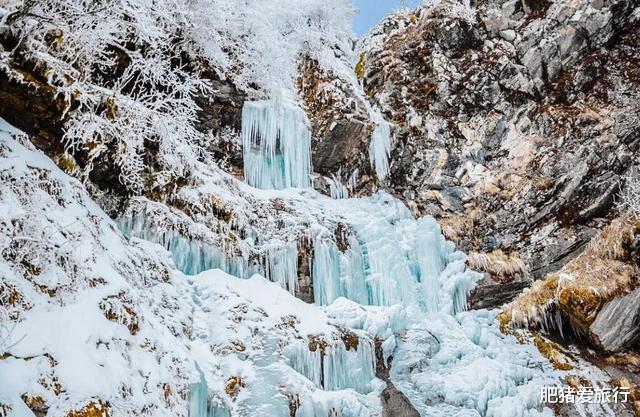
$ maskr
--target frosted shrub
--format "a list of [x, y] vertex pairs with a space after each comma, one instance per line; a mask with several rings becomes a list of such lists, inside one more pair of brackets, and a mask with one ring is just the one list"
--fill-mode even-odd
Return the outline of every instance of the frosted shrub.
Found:
[[208, 137], [193, 127], [199, 110], [194, 96], [213, 94], [206, 79], [211, 77], [230, 78], [241, 90], [261, 90], [260, 95], [271, 96], [284, 90], [295, 95], [295, 82], [300, 56], [309, 55], [323, 66], [347, 78], [352, 77], [349, 16], [352, 8], [343, 0], [302, 0], [293, 2], [266, 0], [125, 0], [27, 0], [17, 7], [15, 2], [0, 2], [11, 11], [0, 20], [0, 30], [9, 30], [18, 41], [16, 48], [0, 56], [0, 69], [11, 74], [11, 61], [19, 55], [36, 63], [51, 85], [55, 86], [67, 120], [64, 138], [69, 150], [83, 149], [90, 156], [87, 172], [92, 169], [91, 161], [110, 156], [119, 168], [120, 180], [130, 190], [141, 191], [144, 185], [143, 171], [150, 165], [165, 176], [186, 176], [192, 171], [193, 165]]
[[476, 22], [476, 10], [471, 4], [471, 0], [423, 0], [422, 5], [428, 7], [441, 7], [451, 16], [460, 18], [472, 24]]
[[619, 208], [624, 211], [627, 211], [635, 217], [640, 219], [640, 171], [637, 168], [625, 177], [625, 181], [618, 203]]

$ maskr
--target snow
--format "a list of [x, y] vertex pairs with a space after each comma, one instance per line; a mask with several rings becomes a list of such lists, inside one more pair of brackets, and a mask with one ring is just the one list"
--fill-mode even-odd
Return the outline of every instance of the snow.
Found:
[[[383, 192], [364, 198], [332, 199], [309, 189], [258, 190], [208, 166], [195, 164], [200, 182], [181, 191], [180, 197], [189, 202], [192, 216], [141, 198], [133, 199], [117, 225], [93, 202], [79, 182], [68, 177], [40, 153], [26, 148], [4, 133], [0, 138], [0, 231], [0, 248], [15, 248], [15, 256], [1, 261], [2, 285], [14, 285], [29, 305], [16, 304], [8, 311], [15, 326], [3, 348], [11, 355], [0, 361], [0, 403], [10, 406], [10, 415], [32, 416], [20, 396], [24, 393], [44, 398], [52, 413], [65, 414], [69, 408], [80, 409], [96, 399], [108, 402], [112, 417], [134, 415], [231, 417], [289, 417], [293, 406], [296, 417], [381, 415], [380, 393], [386, 384], [375, 377], [375, 339], [380, 341], [385, 359], [393, 358], [391, 378], [423, 415], [538, 416], [539, 387], [557, 383], [559, 375], [535, 349], [500, 333], [493, 311], [466, 311], [466, 295], [480, 276], [465, 268], [465, 256], [445, 240], [436, 221], [429, 217], [416, 219], [402, 202]], [[316, 304], [309, 304], [298, 299], [298, 244], [303, 237], [312, 242], [311, 270]], [[203, 208], [214, 197], [218, 209], [233, 207], [233, 230]], [[339, 244], [335, 234], [339, 223], [347, 228], [346, 240]]]
[[[39, 153], [23, 146], [3, 133], [0, 137], [0, 245], [3, 255], [0, 269], [2, 290], [17, 294], [17, 301], [7, 307], [13, 324], [5, 354], [9, 360], [0, 360], [0, 402], [11, 407], [10, 415], [34, 415], [25, 409], [21, 394], [40, 396], [45, 400], [51, 413], [64, 415], [71, 407], [78, 410], [99, 397], [113, 405], [113, 414], [125, 416], [139, 415], [141, 408], [150, 407], [157, 416], [186, 415], [186, 408], [179, 396], [173, 396], [171, 406], [162, 400], [165, 386], [175, 394], [185, 390], [185, 379], [180, 377], [190, 370], [188, 350], [175, 326], [186, 318], [183, 311], [174, 311], [168, 306], [181, 304], [181, 281], [166, 282], [167, 266], [144, 242], [127, 244], [108, 217], [94, 204], [80, 183], [63, 174], [52, 162]], [[109, 318], [101, 306], [105, 300], [125, 307], [129, 315]], [[134, 332], [117, 321], [128, 322], [138, 323]]]

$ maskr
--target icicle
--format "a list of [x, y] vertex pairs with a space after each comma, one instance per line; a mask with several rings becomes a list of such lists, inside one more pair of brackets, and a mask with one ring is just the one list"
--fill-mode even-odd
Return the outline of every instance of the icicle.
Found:
[[189, 417], [207, 417], [208, 407], [208, 388], [204, 376], [200, 375], [200, 381], [197, 383], [191, 384], [189, 391]]
[[160, 231], [153, 225], [148, 222], [144, 214], [136, 214], [118, 219], [118, 226], [124, 235], [150, 241], [159, 244], [169, 251], [176, 268], [187, 275], [195, 275], [201, 272], [212, 269], [220, 269], [230, 274], [243, 278], [247, 278], [253, 274], [262, 271], [259, 266], [249, 264], [248, 260], [240, 256], [228, 256], [216, 246], [204, 244], [200, 242], [185, 239], [176, 232], [171, 230]]
[[312, 270], [314, 285], [314, 299], [317, 305], [327, 305], [340, 296], [344, 294], [341, 284], [340, 275], [340, 255], [334, 241], [317, 238], [314, 243], [314, 254], [312, 262]]
[[325, 176], [325, 179], [329, 185], [330, 189], [330, 194], [331, 198], [336, 199], [343, 199], [348, 198], [348, 189], [340, 181], [334, 174], [331, 178]]
[[373, 132], [369, 148], [370, 163], [375, 170], [378, 178], [382, 180], [388, 175], [389, 169], [389, 157], [391, 141], [390, 134], [390, 125], [384, 121], [377, 124]]
[[356, 189], [358, 180], [359, 172], [360, 171], [356, 168], [349, 178], [347, 185], [349, 189], [353, 191]]
[[322, 360], [320, 348], [316, 348], [316, 351], [311, 351], [307, 343], [300, 342], [289, 346], [285, 349], [285, 356], [288, 358], [290, 366], [299, 373], [303, 375], [315, 384], [317, 387], [322, 388]]
[[207, 384], [203, 374], [200, 370], [200, 381], [197, 383], [191, 384], [189, 390], [189, 417], [230, 417], [230, 412], [217, 400], [213, 398], [210, 398]]
[[360, 339], [357, 347], [346, 348], [342, 341], [332, 344], [328, 344], [322, 353], [319, 347], [314, 351], [310, 351], [307, 343], [297, 343], [287, 348], [285, 353], [292, 368], [307, 378], [320, 388], [331, 391], [346, 389], [352, 389], [364, 394], [371, 391], [371, 382], [375, 377], [375, 368], [374, 349], [370, 340]]
[[246, 102], [243, 108], [242, 119], [242, 127], [244, 170], [245, 178], [248, 184], [261, 189], [281, 189], [291, 187], [305, 188], [310, 186], [311, 160], [310, 156], [311, 136], [308, 119], [303, 111], [295, 105], [281, 100]]
[[276, 246], [268, 249], [265, 259], [265, 268], [266, 276], [272, 281], [277, 283], [283, 288], [295, 295], [298, 289], [298, 258], [297, 241], [288, 242], [284, 245]]
[[217, 247], [186, 239], [173, 231], [158, 231], [156, 227], [149, 223], [143, 214], [137, 214], [118, 219], [118, 225], [123, 234], [128, 237], [134, 237], [160, 244], [171, 253], [172, 259], [177, 269], [187, 275], [195, 275], [201, 272], [212, 269], [220, 269], [232, 275], [242, 278], [248, 278], [257, 273], [261, 274], [295, 295], [298, 288], [298, 258], [297, 241], [273, 244], [264, 250], [264, 266], [251, 262], [240, 256], [228, 256]]

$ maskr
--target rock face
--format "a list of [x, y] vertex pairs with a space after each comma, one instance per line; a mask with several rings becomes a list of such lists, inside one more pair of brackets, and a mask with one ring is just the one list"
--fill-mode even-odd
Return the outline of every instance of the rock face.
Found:
[[203, 133], [210, 133], [214, 139], [208, 149], [213, 152], [222, 167], [228, 171], [241, 172], [243, 165], [241, 144], [237, 138], [237, 132], [240, 132], [243, 105], [246, 99], [246, 94], [238, 89], [230, 80], [221, 80], [214, 72], [204, 74], [212, 85], [213, 95], [201, 95], [196, 98], [196, 102], [201, 109], [195, 127]]
[[617, 352], [634, 347], [640, 339], [640, 268], [638, 264], [640, 257], [640, 221], [629, 216], [616, 219], [592, 240], [581, 254], [561, 269], [544, 280], [536, 282], [531, 288], [526, 290], [514, 301], [505, 307], [500, 320], [505, 328], [506, 323], [516, 327], [540, 328], [544, 330], [558, 330], [562, 335], [567, 333], [566, 325], [597, 349], [607, 352]]
[[613, 299], [604, 305], [590, 328], [591, 331], [598, 340], [599, 344], [611, 351], [619, 351], [628, 346], [632, 346], [637, 340], [640, 340], [640, 288], [622, 297]]
[[[638, 160], [640, 116], [640, 34], [638, 2], [629, 1], [522, 2], [518, 0], [479, 2], [473, 10], [445, 2], [435, 7], [420, 7], [414, 13], [393, 15], [370, 33], [360, 44], [364, 87], [370, 99], [398, 129], [391, 153], [391, 175], [386, 187], [404, 199], [417, 214], [431, 214], [440, 220], [446, 235], [466, 251], [490, 254], [498, 250], [526, 267], [511, 280], [528, 282], [556, 271], [579, 254], [592, 237], [605, 225], [622, 177]], [[484, 300], [471, 300], [472, 305], [483, 306], [489, 296], [497, 306], [517, 293], [495, 285], [508, 283], [508, 277], [495, 275], [490, 264], [486, 269], [486, 289], [475, 292]]]
[[385, 361], [385, 356], [382, 347], [382, 341], [377, 339], [375, 344], [376, 364], [376, 377], [380, 379], [386, 383], [386, 388], [381, 392], [380, 396], [382, 407], [382, 417], [420, 417], [419, 413], [404, 394], [399, 390], [395, 386], [391, 381], [389, 371], [392, 364], [392, 357]]
[[368, 185], [376, 181], [369, 162], [368, 147], [375, 124], [371, 121], [366, 105], [350, 83], [322, 70], [315, 61], [307, 58], [301, 64], [297, 86], [312, 125], [313, 136], [312, 147], [312, 166], [318, 177], [314, 182], [315, 187], [328, 191], [328, 184], [325, 179], [337, 180], [344, 185], [348, 185], [352, 177], [357, 177], [357, 185], [352, 182], [352, 192], [372, 189]]

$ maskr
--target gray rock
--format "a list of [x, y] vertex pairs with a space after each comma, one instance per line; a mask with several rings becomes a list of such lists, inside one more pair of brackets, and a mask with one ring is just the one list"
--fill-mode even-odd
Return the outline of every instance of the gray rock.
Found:
[[511, 29], [507, 29], [509, 30], [504, 30], [500, 32], [502, 38], [509, 42], [511, 42], [516, 39], [516, 35], [517, 36], [515, 31]]
[[615, 298], [604, 305], [598, 314], [595, 320], [590, 327], [590, 332], [594, 335], [595, 339], [604, 350], [615, 352], [634, 346], [640, 339], [640, 288], [639, 288], [624, 296]]
[[[479, 252], [496, 249], [518, 253], [534, 280], [556, 271], [578, 255], [611, 216], [618, 189], [614, 183], [629, 170], [640, 149], [640, 64], [640, 29], [634, 0], [615, 0], [604, 7], [593, 7], [594, 0], [577, 0], [570, 3], [535, 1], [477, 2], [478, 23], [469, 28], [444, 11], [423, 6], [417, 25], [399, 26], [385, 33], [372, 31], [377, 41], [368, 43], [367, 62], [376, 77], [365, 80], [372, 101], [398, 129], [391, 151], [391, 170], [387, 189], [407, 201], [407, 205], [418, 215], [430, 214], [441, 220], [460, 225], [453, 238], [462, 250]], [[514, 296], [524, 284], [508, 284], [502, 289], [495, 285], [477, 289], [470, 302], [475, 306], [496, 306]], [[421, 123], [409, 127], [409, 114], [419, 114]], [[479, 162], [487, 169], [474, 171]], [[481, 143], [481, 152], [472, 146]]]

